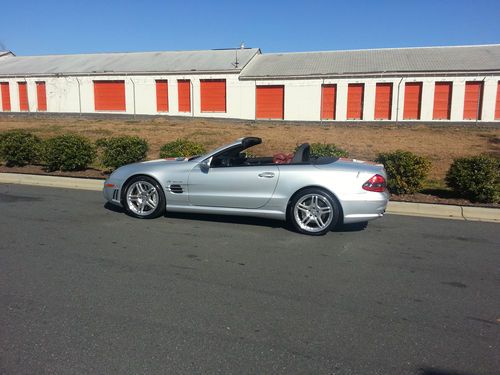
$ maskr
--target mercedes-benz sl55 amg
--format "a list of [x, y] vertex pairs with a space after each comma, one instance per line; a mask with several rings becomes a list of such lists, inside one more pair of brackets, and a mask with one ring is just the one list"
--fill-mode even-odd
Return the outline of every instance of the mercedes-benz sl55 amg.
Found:
[[123, 207], [128, 214], [137, 218], [154, 218], [170, 212], [200, 213], [222, 215], [241, 215], [276, 219], [290, 222], [298, 232], [313, 235], [325, 234], [339, 224], [365, 222], [383, 216], [389, 197], [386, 185], [387, 174], [382, 165], [351, 159], [311, 156], [309, 143], [301, 144], [294, 154], [286, 155], [282, 154], [266, 157], [251, 157], [246, 150], [261, 143], [261, 139], [256, 137], [244, 137], [205, 154], [188, 158], [163, 159], [132, 164], [120, 167], [111, 174], [104, 184], [104, 196], [110, 203]]

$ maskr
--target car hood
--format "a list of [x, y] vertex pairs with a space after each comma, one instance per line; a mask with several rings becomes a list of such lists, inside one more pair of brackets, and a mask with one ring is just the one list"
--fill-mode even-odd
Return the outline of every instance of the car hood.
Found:
[[176, 158], [167, 158], [151, 160], [132, 164], [133, 165], [139, 164], [140, 165], [146, 165], [144, 164], [153, 165], [161, 165], [186, 162], [188, 161], [188, 158], [182, 157], [178, 157]]
[[160, 159], [129, 164], [118, 168], [111, 174], [110, 179], [121, 179], [128, 178], [130, 175], [143, 173], [146, 174], [154, 173], [160, 169], [163, 171], [167, 168], [173, 168], [178, 167], [188, 162], [188, 158], [172, 158], [170, 159]]
[[137, 168], [143, 169], [154, 168], [160, 166], [178, 165], [184, 163], [188, 162], [188, 158], [181, 157], [179, 158], [173, 158], [159, 159], [140, 162], [131, 164], [121, 167], [119, 168], [126, 168], [128, 167], [132, 169]]

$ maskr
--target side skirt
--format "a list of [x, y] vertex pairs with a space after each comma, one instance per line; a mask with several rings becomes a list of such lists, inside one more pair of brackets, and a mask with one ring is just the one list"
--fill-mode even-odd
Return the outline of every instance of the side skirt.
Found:
[[172, 205], [167, 203], [167, 211], [173, 212], [194, 213], [213, 214], [224, 215], [247, 216], [267, 218], [285, 221], [286, 219], [286, 213], [279, 211], [273, 210], [251, 209], [232, 208], [220, 207], [196, 206]]

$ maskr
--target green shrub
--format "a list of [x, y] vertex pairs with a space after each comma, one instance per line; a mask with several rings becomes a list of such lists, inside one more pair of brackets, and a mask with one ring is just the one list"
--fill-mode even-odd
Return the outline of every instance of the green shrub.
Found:
[[186, 157], [204, 154], [206, 151], [203, 145], [186, 139], [178, 139], [174, 141], [164, 144], [160, 149], [160, 158], [177, 157]]
[[61, 170], [66, 171], [83, 170], [90, 164], [93, 162], [96, 156], [96, 151], [94, 145], [85, 137], [78, 135], [69, 134], [54, 137], [46, 140], [44, 143], [43, 158], [49, 170]]
[[135, 136], [119, 136], [121, 137], [116, 137], [101, 139], [96, 142], [98, 147], [102, 148], [102, 152], [100, 158], [103, 165], [108, 168], [115, 169], [123, 165], [141, 161], [145, 159], [149, 148], [146, 140]]
[[389, 153], [381, 153], [377, 156], [376, 161], [383, 164], [388, 174], [388, 188], [390, 192], [397, 194], [409, 194], [414, 193], [421, 189], [422, 185], [426, 178], [431, 166], [430, 161], [424, 157], [416, 155], [408, 151], [397, 150]]
[[455, 159], [449, 169], [446, 176], [446, 181], [447, 185], [460, 195], [473, 201], [484, 202], [498, 202], [500, 198], [500, 159], [486, 156], [474, 156]]
[[0, 159], [4, 160], [7, 166], [23, 166], [38, 161], [41, 149], [41, 140], [36, 136], [27, 132], [18, 130], [1, 133], [0, 138]]
[[[313, 157], [319, 157], [323, 156], [330, 157], [348, 157], [349, 153], [345, 150], [341, 148], [334, 144], [318, 143], [314, 143], [309, 146], [311, 146], [310, 155]], [[299, 146], [297, 146], [295, 150], [296, 151]]]

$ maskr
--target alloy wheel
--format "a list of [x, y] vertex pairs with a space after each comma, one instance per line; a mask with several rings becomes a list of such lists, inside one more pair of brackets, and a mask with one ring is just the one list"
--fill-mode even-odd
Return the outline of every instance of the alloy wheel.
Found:
[[150, 183], [146, 181], [136, 181], [128, 187], [127, 191], [126, 198], [127, 205], [130, 210], [137, 215], [142, 216], [146, 216], [150, 214], [157, 208], [159, 199], [159, 195], [157, 190], [155, 186]]
[[329, 199], [323, 195], [318, 193], [314, 194], [307, 194], [301, 197], [295, 204], [293, 213], [297, 225], [304, 231], [312, 233], [320, 232], [330, 227], [334, 214], [334, 209]]

